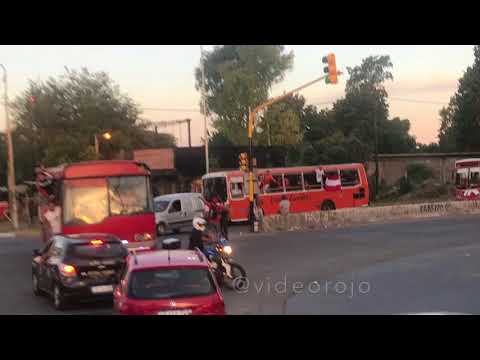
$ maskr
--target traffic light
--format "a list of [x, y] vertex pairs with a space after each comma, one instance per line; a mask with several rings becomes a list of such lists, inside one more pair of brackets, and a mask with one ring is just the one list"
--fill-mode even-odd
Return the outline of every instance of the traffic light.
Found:
[[239, 164], [240, 170], [244, 171], [248, 171], [248, 157], [247, 153], [241, 153], [239, 156]]
[[326, 79], [326, 83], [329, 84], [337, 84], [338, 82], [336, 63], [336, 59], [334, 54], [332, 53], [324, 57], [323, 56], [322, 62], [327, 65], [324, 69], [324, 73], [328, 75]]

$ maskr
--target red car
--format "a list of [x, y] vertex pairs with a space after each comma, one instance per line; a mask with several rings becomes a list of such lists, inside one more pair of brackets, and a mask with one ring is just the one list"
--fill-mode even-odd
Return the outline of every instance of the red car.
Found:
[[130, 254], [126, 262], [125, 267], [120, 275], [120, 282], [114, 292], [114, 309], [117, 314], [134, 315], [225, 315], [225, 304], [218, 285], [203, 254], [199, 251], [181, 250], [158, 250]]

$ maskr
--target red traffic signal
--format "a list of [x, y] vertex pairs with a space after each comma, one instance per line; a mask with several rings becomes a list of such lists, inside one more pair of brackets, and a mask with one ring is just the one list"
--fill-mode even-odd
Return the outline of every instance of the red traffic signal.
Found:
[[329, 84], [336, 84], [338, 83], [338, 79], [335, 54], [331, 53], [324, 57], [323, 56], [322, 62], [327, 65], [324, 69], [324, 73], [328, 75], [326, 79], [326, 83]]

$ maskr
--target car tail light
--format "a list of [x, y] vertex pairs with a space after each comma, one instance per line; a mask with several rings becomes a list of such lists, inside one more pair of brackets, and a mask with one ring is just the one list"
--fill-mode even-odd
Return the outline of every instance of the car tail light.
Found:
[[209, 303], [202, 306], [198, 307], [196, 312], [200, 315], [225, 315], [225, 305], [223, 301], [219, 298], [217, 298], [210, 303]]
[[71, 265], [65, 264], [61, 263], [63, 264], [60, 264], [59, 269], [62, 276], [67, 277], [74, 277], [77, 275], [75, 267]]
[[104, 244], [105, 243], [101, 240], [91, 240], [90, 243], [91, 245], [96, 246], [100, 246]]

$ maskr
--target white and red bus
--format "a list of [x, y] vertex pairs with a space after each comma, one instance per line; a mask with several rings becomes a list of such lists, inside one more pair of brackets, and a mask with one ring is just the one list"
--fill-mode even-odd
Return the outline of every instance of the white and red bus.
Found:
[[455, 191], [457, 200], [480, 200], [480, 158], [474, 158], [470, 159], [466, 159], [455, 161], [455, 183], [456, 187]]
[[40, 195], [39, 216], [42, 226], [44, 242], [50, 237], [47, 220], [43, 217], [48, 208], [48, 200], [52, 197], [61, 210], [61, 234], [98, 233], [104, 233], [116, 235], [122, 240], [128, 241], [129, 246], [136, 247], [141, 245], [147, 247], [153, 245], [156, 238], [156, 231], [150, 180], [150, 171], [146, 165], [138, 162], [127, 160], [112, 160], [110, 161], [95, 161], [67, 164], [54, 168], [43, 169], [37, 173], [37, 186]]
[[[281, 197], [285, 194], [291, 203], [290, 212], [294, 213], [368, 206], [369, 202], [369, 190], [366, 172], [362, 164], [339, 164], [337, 165], [296, 167], [284, 168], [258, 169], [256, 174], [255, 185], [255, 193], [259, 196], [265, 216], [278, 214]], [[248, 188], [248, 175], [239, 170], [210, 173], [202, 177], [202, 194], [208, 201], [215, 194], [223, 201], [227, 203], [230, 209], [230, 219], [234, 222], [244, 221], [248, 220], [249, 209]]]

